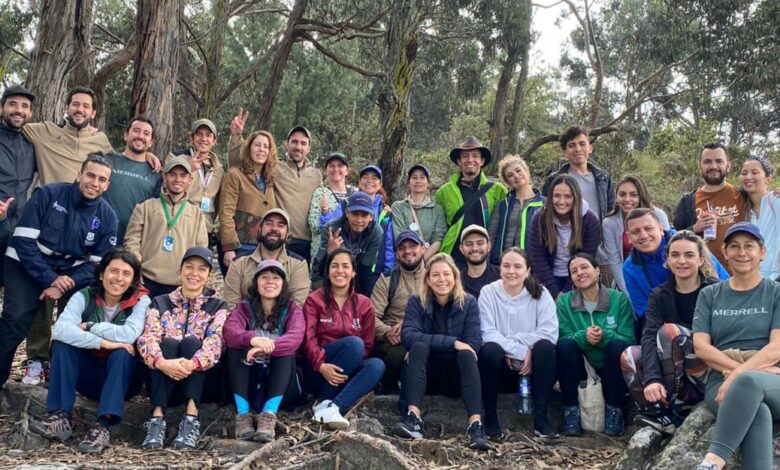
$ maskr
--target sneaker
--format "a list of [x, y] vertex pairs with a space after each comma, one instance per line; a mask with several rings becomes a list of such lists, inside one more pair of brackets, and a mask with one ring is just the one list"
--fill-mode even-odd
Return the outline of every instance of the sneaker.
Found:
[[200, 423], [198, 417], [185, 415], [180, 422], [177, 435], [174, 439], [172, 445], [173, 449], [195, 449], [200, 437]]
[[85, 437], [80, 443], [78, 447], [79, 452], [86, 453], [101, 453], [110, 445], [110, 435], [108, 429], [97, 422], [89, 431]]
[[644, 425], [649, 426], [662, 433], [672, 435], [676, 430], [677, 426], [670, 410], [664, 410], [654, 415], [637, 415], [636, 421]]
[[719, 470], [718, 466], [712, 462], [705, 460], [699, 464], [699, 465], [696, 470]]
[[542, 407], [536, 406], [534, 408], [534, 436], [541, 438], [554, 438], [559, 436], [557, 429], [550, 423], [547, 416], [546, 407], [543, 409], [539, 409]]
[[166, 433], [167, 425], [163, 417], [152, 417], [150, 420], [144, 423], [144, 427], [147, 428], [147, 433], [142, 445], [142, 449], [155, 450], [163, 449]]
[[27, 362], [27, 364], [24, 375], [22, 378], [22, 383], [30, 385], [38, 385], [44, 382], [46, 377], [46, 372], [42, 361], [32, 360]]
[[332, 403], [332, 401], [330, 400], [323, 400], [319, 402], [317, 402], [312, 406], [313, 418], [315, 422], [319, 422], [317, 418], [320, 413]]
[[471, 449], [482, 451], [487, 451], [493, 449], [488, 439], [481, 421], [475, 421], [467, 428], [468, 446]]
[[64, 411], [58, 411], [47, 415], [41, 420], [30, 420], [29, 425], [30, 430], [48, 439], [58, 440], [63, 442], [69, 439], [73, 436], [73, 424]]
[[347, 429], [349, 426], [349, 421], [341, 415], [340, 411], [338, 406], [331, 402], [326, 407], [318, 409], [315, 413], [313, 419], [315, 422], [324, 424], [332, 429], [337, 430]]
[[235, 438], [239, 440], [252, 440], [255, 431], [253, 423], [253, 419], [252, 415], [248, 413], [242, 414], [237, 414], [234, 419]]
[[423, 436], [423, 422], [414, 412], [408, 411], [407, 415], [402, 421], [395, 424], [392, 428], [393, 434], [399, 437], [407, 439], [421, 439]]
[[270, 412], [263, 412], [260, 414], [255, 416], [257, 424], [257, 428], [254, 434], [254, 441], [264, 443], [272, 442], [275, 438], [275, 431], [277, 419], [277, 414]]
[[606, 405], [605, 416], [605, 424], [604, 433], [609, 436], [615, 437], [623, 434], [624, 430], [623, 414], [621, 408], [608, 405]]
[[570, 437], [582, 435], [581, 418], [581, 414], [578, 406], [565, 406], [563, 414], [563, 424], [562, 435]]

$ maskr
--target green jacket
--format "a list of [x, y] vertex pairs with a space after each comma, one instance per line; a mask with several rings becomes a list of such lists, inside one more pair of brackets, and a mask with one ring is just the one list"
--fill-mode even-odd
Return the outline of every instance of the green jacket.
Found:
[[[601, 286], [598, 303], [591, 315], [585, 307], [582, 294], [578, 289], [563, 293], [559, 297], [557, 301], [557, 312], [559, 324], [559, 339], [573, 339], [582, 348], [587, 359], [594, 368], [602, 368], [604, 364], [603, 350], [607, 343], [613, 339], [618, 339], [624, 341], [629, 345], [635, 344], [633, 311], [628, 298], [625, 294], [619, 291]], [[586, 331], [593, 323], [602, 329], [602, 339], [598, 345], [594, 346], [586, 341]]]
[[[463, 228], [463, 216], [456, 221], [452, 220], [457, 211], [464, 203], [458, 183], [462, 173], [457, 172], [436, 192], [435, 202], [444, 209], [447, 222], [449, 228], [444, 237], [440, 251], [450, 254]], [[495, 181], [493, 185], [479, 201], [483, 216], [483, 226], [488, 227], [493, 209], [497, 203], [505, 198], [507, 193], [507, 187]], [[480, 187], [489, 182], [487, 176], [481, 171], [480, 176]]]

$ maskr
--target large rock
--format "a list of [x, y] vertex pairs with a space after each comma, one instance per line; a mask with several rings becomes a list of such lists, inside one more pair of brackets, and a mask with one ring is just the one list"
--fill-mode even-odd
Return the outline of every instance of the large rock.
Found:
[[655, 461], [652, 468], [660, 470], [671, 470], [696, 468], [705, 454], [714, 431], [715, 417], [702, 403], [693, 409], [680, 428], [678, 428], [671, 440]]
[[633, 435], [624, 451], [623, 455], [616, 466], [616, 470], [645, 470], [649, 469], [651, 459], [656, 456], [663, 444], [664, 436], [659, 432], [648, 426], [642, 428]]

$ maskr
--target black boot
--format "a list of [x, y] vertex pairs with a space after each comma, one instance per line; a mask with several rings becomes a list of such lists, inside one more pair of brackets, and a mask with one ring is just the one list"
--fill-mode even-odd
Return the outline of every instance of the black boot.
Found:
[[545, 404], [534, 403], [534, 432], [535, 436], [543, 438], [549, 438], [558, 437], [558, 431], [549, 421], [547, 415], [547, 405]]

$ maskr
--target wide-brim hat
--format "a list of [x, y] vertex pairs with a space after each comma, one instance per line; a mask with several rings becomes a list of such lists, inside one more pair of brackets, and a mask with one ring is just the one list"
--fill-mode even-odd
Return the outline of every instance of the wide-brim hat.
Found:
[[464, 150], [479, 150], [484, 159], [483, 167], [487, 165], [492, 160], [492, 156], [490, 150], [482, 145], [480, 141], [475, 136], [470, 136], [458, 147], [452, 149], [449, 155], [452, 162], [456, 164], [458, 163], [460, 156], [460, 152]]

